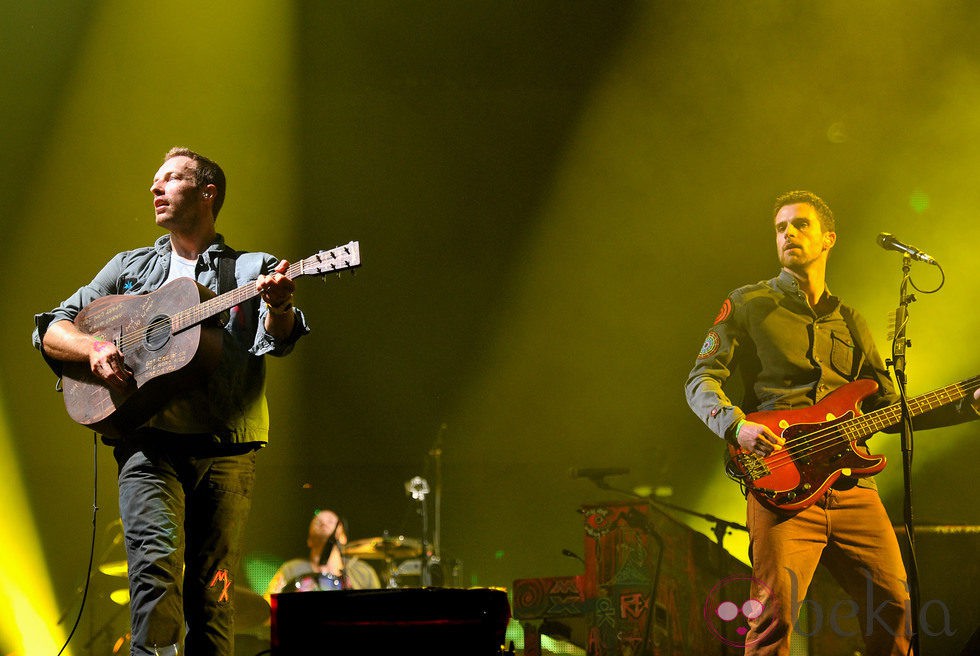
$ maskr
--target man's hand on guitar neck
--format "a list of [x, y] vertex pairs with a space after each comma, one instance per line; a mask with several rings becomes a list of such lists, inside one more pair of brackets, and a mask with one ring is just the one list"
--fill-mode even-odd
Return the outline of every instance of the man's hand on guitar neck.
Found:
[[265, 319], [266, 330], [275, 337], [284, 338], [292, 332], [295, 320], [292, 303], [292, 299], [295, 288], [295, 283], [285, 275], [289, 268], [288, 260], [281, 260], [270, 275], [259, 275], [256, 281], [256, 289], [269, 309]]
[[786, 441], [780, 436], [776, 435], [773, 431], [763, 424], [743, 420], [738, 423], [736, 439], [743, 451], [765, 457], [774, 452], [782, 449]]

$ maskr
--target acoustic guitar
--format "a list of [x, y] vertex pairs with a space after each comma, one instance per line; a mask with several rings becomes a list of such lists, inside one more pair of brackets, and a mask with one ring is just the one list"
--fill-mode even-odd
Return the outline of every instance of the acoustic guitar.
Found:
[[[146, 295], [108, 295], [94, 300], [79, 312], [74, 323], [83, 332], [113, 343], [123, 355], [126, 367], [133, 373], [133, 383], [124, 389], [112, 387], [91, 372], [88, 362], [64, 362], [62, 374], [64, 398], [69, 417], [103, 435], [118, 437], [143, 424], [165, 404], [174, 389], [200, 383], [217, 365], [221, 354], [222, 342], [220, 314], [259, 295], [252, 283], [218, 295], [190, 278], [179, 278]], [[354, 241], [291, 264], [285, 275], [291, 279], [309, 275], [325, 275], [360, 266], [359, 243]]]

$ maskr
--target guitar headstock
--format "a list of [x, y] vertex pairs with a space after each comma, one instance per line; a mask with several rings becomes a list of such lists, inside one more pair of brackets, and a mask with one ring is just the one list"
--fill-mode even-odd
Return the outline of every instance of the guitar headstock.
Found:
[[359, 250], [359, 243], [355, 240], [329, 250], [324, 250], [293, 265], [298, 268], [297, 276], [304, 275], [324, 275], [358, 267], [361, 266]]

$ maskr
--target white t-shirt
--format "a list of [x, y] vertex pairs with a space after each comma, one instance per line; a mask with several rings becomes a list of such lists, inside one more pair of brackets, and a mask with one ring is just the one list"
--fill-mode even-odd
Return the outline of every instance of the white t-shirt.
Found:
[[164, 282], [168, 283], [177, 278], [184, 277], [188, 277], [192, 279], [196, 279], [196, 275], [197, 259], [186, 259], [178, 255], [175, 251], [171, 251], [170, 265], [167, 280]]

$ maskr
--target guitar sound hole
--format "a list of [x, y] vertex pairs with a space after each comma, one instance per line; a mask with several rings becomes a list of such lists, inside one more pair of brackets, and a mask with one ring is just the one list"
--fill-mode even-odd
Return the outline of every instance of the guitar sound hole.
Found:
[[171, 320], [169, 316], [165, 315], [156, 315], [150, 322], [149, 326], [145, 332], [145, 343], [148, 349], [152, 351], [158, 350], [167, 344], [171, 335]]

